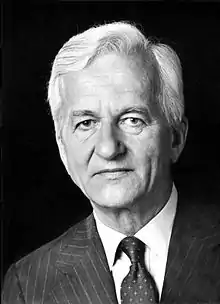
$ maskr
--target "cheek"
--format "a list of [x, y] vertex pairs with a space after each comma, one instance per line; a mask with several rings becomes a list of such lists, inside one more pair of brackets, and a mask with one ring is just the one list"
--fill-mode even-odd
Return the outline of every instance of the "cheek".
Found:
[[163, 132], [161, 132], [160, 128], [155, 128], [157, 129], [147, 131], [142, 137], [136, 138], [130, 143], [133, 148], [133, 159], [138, 170], [140, 172], [145, 175], [150, 173], [150, 170], [152, 173], [158, 171], [160, 167], [164, 166], [164, 163], [167, 163], [169, 158], [169, 144], [167, 134]]
[[80, 145], [79, 144], [74, 138], [70, 131], [66, 130], [64, 130], [64, 134], [65, 150], [66, 150], [68, 163], [71, 165], [71, 169], [75, 168], [73, 167], [78, 167], [83, 161], [83, 156], [82, 151], [85, 151], [82, 149], [80, 149]]
[[71, 166], [71, 170], [73, 174], [81, 174], [85, 171], [87, 170], [90, 156], [91, 154], [91, 145], [88, 146], [88, 145], [84, 143], [83, 144], [70, 132], [72, 131], [67, 131], [66, 134], [65, 139], [65, 143], [67, 155], [67, 160], [70, 166]]
[[160, 152], [160, 142], [156, 132], [149, 132], [143, 136], [139, 138], [135, 138], [133, 142], [132, 141], [133, 150], [133, 154], [138, 161], [141, 162], [145, 162], [143, 163], [150, 161], [150, 159], [158, 157], [158, 156]]

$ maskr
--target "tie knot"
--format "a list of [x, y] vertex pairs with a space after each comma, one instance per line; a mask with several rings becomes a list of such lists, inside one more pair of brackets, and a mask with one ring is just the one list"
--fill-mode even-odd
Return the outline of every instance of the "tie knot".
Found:
[[132, 263], [135, 263], [143, 259], [144, 255], [145, 247], [144, 243], [137, 238], [133, 236], [129, 236], [129, 237], [124, 238], [119, 245], [122, 251], [126, 253], [126, 254], [130, 259]]

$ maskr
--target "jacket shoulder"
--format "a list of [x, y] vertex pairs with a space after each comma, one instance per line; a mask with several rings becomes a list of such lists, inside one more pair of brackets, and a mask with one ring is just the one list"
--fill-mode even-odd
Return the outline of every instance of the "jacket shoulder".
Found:
[[49, 242], [25, 256], [18, 261], [12, 264], [8, 270], [5, 276], [2, 291], [2, 303], [30, 303], [23, 298], [26, 297], [25, 292], [26, 285], [31, 286], [35, 286], [39, 290], [44, 290], [45, 294], [49, 290], [55, 285], [58, 274], [56, 268], [54, 267], [56, 262], [59, 257], [59, 253], [63, 246], [67, 243], [69, 243], [77, 237], [77, 231], [83, 227], [84, 227], [87, 219], [85, 219], [70, 228], [65, 232], [61, 235], [55, 239]]

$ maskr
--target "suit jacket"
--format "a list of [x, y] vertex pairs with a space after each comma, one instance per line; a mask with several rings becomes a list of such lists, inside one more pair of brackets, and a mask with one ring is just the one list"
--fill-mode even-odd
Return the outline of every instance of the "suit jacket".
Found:
[[[16, 303], [23, 304], [57, 303], [61, 304], [118, 304], [112, 275], [109, 269], [103, 246], [97, 231], [93, 215], [90, 216], [71, 228], [61, 236], [37, 250], [11, 266], [6, 275], [2, 295], [2, 303], [12, 304]], [[161, 300], [161, 303], [220, 303], [220, 210], [211, 204], [188, 204], [179, 201], [173, 227], [170, 243]]]

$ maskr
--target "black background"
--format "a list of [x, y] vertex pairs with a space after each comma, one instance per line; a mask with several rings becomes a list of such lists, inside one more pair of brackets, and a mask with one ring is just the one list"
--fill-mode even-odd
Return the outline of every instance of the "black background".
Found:
[[174, 172], [176, 183], [182, 186], [187, 193], [200, 193], [202, 197], [206, 197], [207, 208], [211, 200], [219, 201], [220, 137], [220, 10], [219, 4], [178, 3], [167, 4], [159, 2], [71, 2], [56, 2], [48, 4], [30, 3], [4, 6], [3, 51], [3, 83], [5, 143], [4, 162], [3, 247], [3, 273], [12, 262], [54, 238], [91, 211], [89, 202], [71, 180], [61, 162], [55, 140], [52, 120], [46, 99], [48, 82], [53, 59], [60, 48], [69, 38], [93, 25], [111, 21], [128, 20], [136, 23], [148, 36], [157, 37], [159, 41], [166, 43], [175, 49], [181, 60], [183, 67], [184, 90], [187, 116], [189, 120], [189, 131], [186, 148]]

